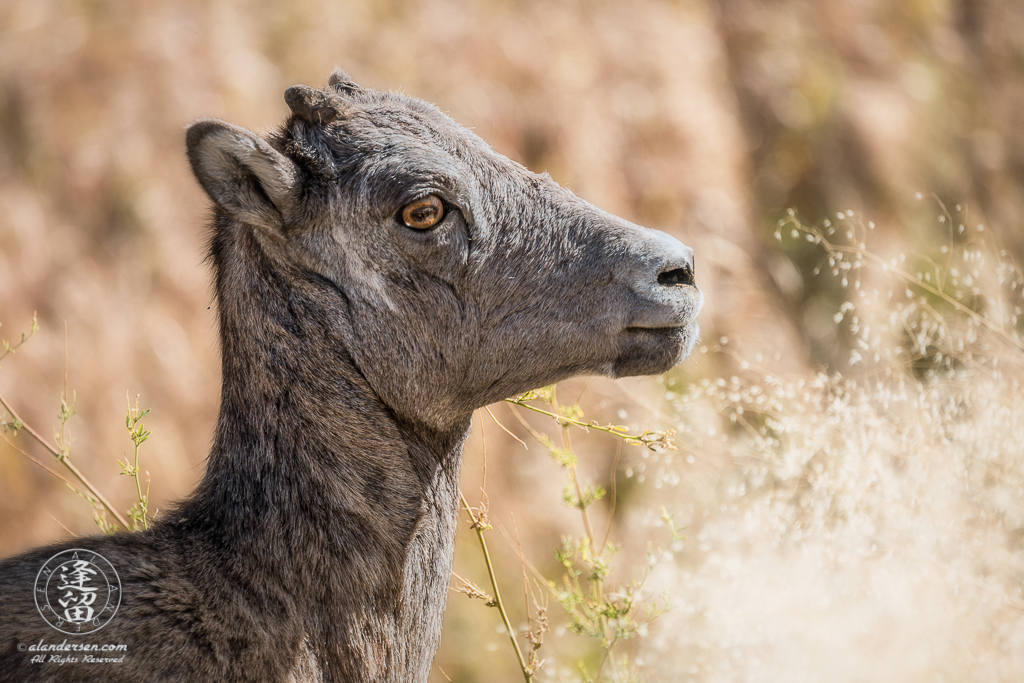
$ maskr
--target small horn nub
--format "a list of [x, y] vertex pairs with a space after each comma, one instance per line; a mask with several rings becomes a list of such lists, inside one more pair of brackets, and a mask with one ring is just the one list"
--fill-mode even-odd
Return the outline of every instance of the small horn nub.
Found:
[[327, 85], [341, 95], [348, 95], [361, 90], [360, 86], [353, 82], [351, 77], [348, 72], [340, 68], [335, 68], [330, 77]]
[[336, 88], [345, 86], [352, 87], [356, 86], [348, 72], [340, 68], [335, 68], [329, 78], [328, 85]]
[[341, 110], [337, 103], [332, 97], [320, 90], [304, 85], [295, 85], [285, 91], [284, 98], [293, 113], [311, 125], [326, 125], [338, 118], [341, 114]]

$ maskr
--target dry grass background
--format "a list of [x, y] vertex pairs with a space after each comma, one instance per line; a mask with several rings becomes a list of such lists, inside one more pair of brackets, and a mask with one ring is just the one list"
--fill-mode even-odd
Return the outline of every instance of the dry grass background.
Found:
[[[956, 371], [921, 384], [920, 361], [904, 373], [913, 346], [896, 332], [876, 333], [894, 311], [929, 309], [891, 296], [892, 274], [864, 274], [867, 300], [814, 273], [821, 251], [773, 240], [776, 221], [791, 206], [810, 221], [848, 209], [876, 222], [871, 248], [887, 259], [901, 251], [938, 256], [942, 246], [971, 244], [948, 236], [952, 224], [986, 225], [989, 275], [1022, 256], [1024, 203], [1024, 7], [1010, 0], [885, 2], [866, 0], [555, 2], [154, 1], [138, 3], [9, 0], [0, 5], [0, 317], [3, 338], [17, 337], [37, 310], [42, 331], [0, 370], [0, 393], [43, 432], [54, 424], [67, 361], [68, 387], [78, 395], [72, 455], [103, 491], [127, 509], [134, 493], [114, 461], [132, 449], [123, 426], [125, 392], [142, 395], [153, 437], [142, 447], [156, 508], [186, 494], [200, 475], [216, 414], [219, 368], [204, 256], [206, 201], [188, 172], [183, 152], [183, 127], [199, 116], [215, 116], [252, 128], [271, 128], [287, 114], [280, 94], [293, 83], [321, 84], [337, 64], [365, 85], [403, 91], [437, 103], [504, 153], [552, 176], [602, 208], [672, 233], [696, 247], [699, 279], [707, 294], [703, 351], [670, 377], [668, 397], [662, 380], [572, 383], [562, 395], [581, 394], [589, 418], [680, 430], [680, 451], [651, 455], [591, 436], [580, 441], [581, 466], [590, 480], [619, 486], [611, 536], [622, 544], [622, 570], [642, 562], [647, 538], [664, 547], [651, 583], [670, 593], [675, 607], [627, 646], [643, 677], [656, 681], [1019, 680], [1024, 671], [1022, 431], [1019, 351], [950, 323], [934, 341], [955, 344]], [[463, 488], [473, 500], [482, 477], [481, 443], [487, 441], [487, 483], [493, 523], [511, 535], [513, 513], [528, 559], [550, 573], [551, 551], [577, 518], [561, 506], [559, 467], [537, 448], [525, 450], [484, 416], [468, 453]], [[94, 528], [84, 503], [5, 444], [0, 442], [0, 550], [4, 555]], [[520, 676], [490, 610], [453, 594], [437, 664], [453, 680], [515, 681]], [[851, 369], [848, 360], [860, 334], [832, 317], [847, 298], [880, 321], [865, 343], [894, 352]], [[548, 679], [573, 680], [580, 647], [556, 625], [541, 653]], [[509, 593], [516, 594], [521, 569], [514, 544], [493, 540]], [[1021, 294], [994, 284], [983, 292], [1008, 327]], [[686, 528], [684, 541], [667, 542], [657, 513], [664, 504]], [[470, 538], [461, 537], [456, 562], [465, 575], [481, 571]], [[914, 198], [916, 191], [939, 196], [956, 216], [940, 224], [938, 204]], [[525, 435], [503, 406], [494, 412], [512, 431]]]

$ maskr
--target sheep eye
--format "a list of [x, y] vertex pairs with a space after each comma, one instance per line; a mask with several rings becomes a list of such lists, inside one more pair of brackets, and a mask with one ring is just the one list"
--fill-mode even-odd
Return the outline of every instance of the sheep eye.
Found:
[[419, 230], [425, 230], [436, 226], [444, 217], [445, 209], [443, 201], [437, 195], [429, 195], [406, 205], [401, 211], [401, 220], [407, 227]]

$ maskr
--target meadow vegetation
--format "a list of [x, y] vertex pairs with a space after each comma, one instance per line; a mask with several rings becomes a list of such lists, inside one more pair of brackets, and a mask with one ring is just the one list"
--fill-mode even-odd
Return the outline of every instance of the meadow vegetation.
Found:
[[0, 334], [7, 342], [0, 364], [4, 440], [0, 441], [0, 550], [5, 555], [72, 534], [144, 526], [197, 482], [212, 433], [220, 381], [204, 245], [205, 203], [183, 159], [183, 127], [199, 116], [214, 115], [255, 128], [273, 125], [287, 113], [280, 94], [293, 83], [321, 84], [336, 63], [370, 86], [403, 90], [436, 103], [505, 152], [615, 214], [671, 232], [696, 248], [698, 282], [707, 293], [702, 344], [687, 363], [661, 379], [579, 380], [536, 391], [477, 414], [463, 472], [465, 507], [435, 681], [797, 681], [1018, 680], [1024, 673], [1024, 421], [1019, 407], [1023, 374], [1024, 142], [1018, 120], [1024, 98], [1024, 7], [1017, 3], [870, 3], [824, 0], [597, 3], [371, 3], [301, 0], [283, 6], [248, 0], [163, 0], [134, 4], [15, 1], [0, 6]]
[[[949, 226], [948, 241], [932, 254], [880, 254], [873, 250], [874, 224], [849, 211], [807, 226], [792, 214], [779, 222], [776, 236], [786, 257], [814, 262], [812, 277], [836, 296], [832, 321], [847, 353], [843, 366], [797, 375], [775, 372], [771, 360], [744, 352], [742, 343], [719, 338], [700, 349], [702, 356], [729, 357], [738, 371], [730, 376], [693, 381], [680, 371], [669, 378], [660, 422], [676, 431], [669, 448], [632, 448], [617, 458], [620, 524], [610, 543], [567, 531], [553, 555], [567, 569], [566, 577], [543, 576], [531, 590], [563, 605], [564, 613], [545, 612], [544, 630], [562, 633], [538, 651], [547, 657], [537, 680], [765, 680], [1012, 680], [1024, 672], [1024, 566], [1020, 557], [1024, 535], [1024, 429], [1018, 399], [1024, 379], [1021, 267], [980, 225], [967, 226], [963, 208], [952, 214], [939, 205], [937, 221]], [[608, 492], [579, 495], [574, 472], [576, 457], [530, 426], [525, 428], [570, 474], [564, 504], [584, 511]], [[601, 616], [621, 617], [625, 605], [627, 618], [610, 629]]]

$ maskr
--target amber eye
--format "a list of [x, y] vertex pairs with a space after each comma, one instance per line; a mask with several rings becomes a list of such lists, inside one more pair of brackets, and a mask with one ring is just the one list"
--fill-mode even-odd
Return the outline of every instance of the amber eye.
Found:
[[401, 220], [408, 227], [419, 230], [425, 230], [436, 226], [444, 217], [445, 209], [443, 201], [437, 195], [429, 195], [410, 203], [401, 210]]

